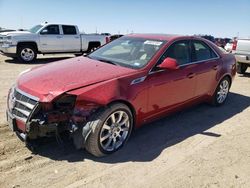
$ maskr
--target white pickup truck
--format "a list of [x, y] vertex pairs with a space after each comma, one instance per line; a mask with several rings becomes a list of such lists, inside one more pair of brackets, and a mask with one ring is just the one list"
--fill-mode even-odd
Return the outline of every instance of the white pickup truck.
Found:
[[235, 56], [237, 63], [237, 73], [242, 74], [244, 74], [246, 71], [249, 66], [250, 68], [250, 39], [239, 39], [234, 41], [232, 49], [232, 52]]
[[78, 27], [74, 25], [54, 24], [48, 23], [44, 23], [33, 27], [27, 31], [21, 31], [5, 32], [0, 34], [0, 50], [1, 54], [14, 58], [18, 58], [21, 62], [31, 62], [35, 60], [38, 54], [46, 54], [67, 53], [80, 54], [87, 53], [98, 47], [103, 45], [108, 42], [109, 42], [109, 38], [106, 36], [95, 34], [80, 34]]

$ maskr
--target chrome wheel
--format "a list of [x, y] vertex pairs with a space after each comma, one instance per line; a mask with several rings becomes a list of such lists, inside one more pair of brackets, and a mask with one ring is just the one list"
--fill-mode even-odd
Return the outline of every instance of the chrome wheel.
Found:
[[223, 80], [220, 84], [217, 94], [217, 102], [220, 104], [224, 102], [228, 94], [229, 90], [229, 84], [228, 80], [224, 79], [226, 80]]
[[104, 123], [100, 132], [100, 138], [99, 136], [100, 141], [100, 144], [103, 150], [108, 151], [113, 151], [119, 148], [126, 140], [129, 134], [130, 126], [131, 126], [130, 123], [129, 115], [124, 111], [121, 110], [114, 112], [110, 115], [108, 117]]
[[32, 61], [34, 59], [35, 55], [34, 51], [32, 49], [28, 48], [24, 48], [23, 50], [22, 48], [21, 54], [21, 58], [25, 61]]

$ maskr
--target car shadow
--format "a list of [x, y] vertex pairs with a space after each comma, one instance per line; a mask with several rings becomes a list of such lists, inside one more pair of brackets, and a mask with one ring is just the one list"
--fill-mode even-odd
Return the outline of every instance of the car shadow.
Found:
[[190, 108], [175, 114], [146, 125], [134, 132], [126, 145], [119, 151], [111, 155], [101, 158], [95, 157], [89, 154], [84, 150], [76, 150], [70, 140], [64, 139], [62, 144], [58, 144], [55, 138], [47, 139], [41, 139], [37, 148], [35, 154], [47, 157], [56, 160], [66, 160], [69, 162], [84, 161], [84, 159], [88, 159], [99, 162], [106, 163], [116, 163], [132, 161], [140, 161], [142, 162], [154, 160], [164, 150], [169, 147], [179, 143], [186, 139], [195, 135], [200, 134], [217, 138], [217, 137], [224, 136], [207, 130], [240, 113], [245, 109], [250, 106], [250, 97], [231, 92], [228, 99], [224, 105], [220, 107], [215, 107], [205, 104], [201, 104]]
[[30, 63], [26, 63], [22, 62], [17, 59], [6, 59], [5, 61], [6, 63], [17, 64], [28, 64], [32, 65], [39, 64], [45, 64], [53, 62], [62, 60], [70, 58], [73, 58], [73, 55], [72, 57], [66, 56], [64, 57], [53, 57], [39, 58], [34, 61], [35, 62]]
[[246, 77], [250, 78], [250, 73], [248, 72], [247, 72], [243, 74], [238, 74], [239, 77]]

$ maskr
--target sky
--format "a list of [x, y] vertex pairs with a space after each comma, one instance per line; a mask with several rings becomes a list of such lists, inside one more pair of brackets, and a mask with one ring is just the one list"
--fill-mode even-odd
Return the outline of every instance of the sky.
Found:
[[23, 28], [28, 29], [35, 25], [46, 21], [50, 23], [56, 23], [73, 24], [78, 25], [80, 31], [88, 33], [103, 32], [127, 34], [132, 32], [137, 33], [156, 33], [179, 34], [183, 35], [204, 34], [212, 35], [216, 37], [250, 37], [250, 0], [172, 0], [92, 0], [88, 1], [72, 0], [44, 0], [40, 1], [32, 0], [0, 0], [0, 27], [11, 29], [18, 29]]

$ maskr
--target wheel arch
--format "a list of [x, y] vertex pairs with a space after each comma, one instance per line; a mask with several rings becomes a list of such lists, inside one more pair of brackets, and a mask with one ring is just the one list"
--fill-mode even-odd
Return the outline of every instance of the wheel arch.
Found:
[[92, 48], [96, 48], [101, 46], [101, 42], [99, 41], [92, 41], [88, 43], [88, 46], [87, 51], [89, 51], [90, 52]]
[[226, 74], [222, 76], [217, 85], [221, 82], [221, 80], [227, 77], [229, 79], [230, 83], [230, 87], [231, 89], [232, 80], [232, 76], [230, 74]]
[[224, 74], [224, 75], [220, 77], [220, 80], [219, 78], [215, 88], [213, 89], [211, 94], [209, 95], [213, 96], [216, 90], [222, 79], [227, 78], [225, 77], [229, 78], [230, 84], [229, 88], [231, 88], [232, 80], [232, 76], [231, 75], [227, 73], [228, 74]]
[[34, 41], [24, 41], [26, 42], [22, 41], [24, 42], [18, 42], [17, 45], [17, 49], [22, 46], [25, 45], [30, 45], [34, 47], [35, 47], [35, 48], [38, 53], [38, 47], [36, 42]]
[[133, 105], [128, 101], [121, 99], [116, 99], [118, 100], [114, 100], [108, 103], [107, 106], [108, 106], [112, 105], [116, 103], [120, 103], [125, 105], [128, 106], [128, 107], [131, 111], [133, 118], [133, 130], [136, 126], [135, 127], [136, 121], [136, 111]]

